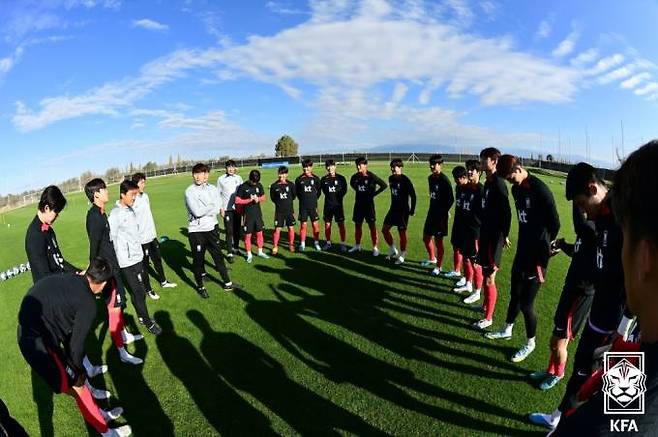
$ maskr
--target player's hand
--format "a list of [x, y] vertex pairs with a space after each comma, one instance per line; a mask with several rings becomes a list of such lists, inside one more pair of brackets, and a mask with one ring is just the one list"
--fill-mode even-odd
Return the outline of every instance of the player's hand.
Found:
[[254, 198], [254, 202], [257, 203], [261, 202], [260, 201], [259, 197], [255, 196]]
[[77, 275], [81, 276], [85, 276], [86, 274], [86, 269], [81, 271], [80, 271], [76, 273]]
[[509, 249], [510, 248], [512, 244], [510, 239], [508, 238], [510, 237], [505, 237], [504, 247], [505, 249]]
[[[561, 252], [561, 248], [558, 242], [558, 240], [555, 240], [550, 243], [549, 256], [552, 257], [556, 255]], [[562, 241], [564, 241], [563, 238]]]
[[225, 211], [224, 209], [220, 209], [220, 214], [222, 218], [225, 218]]

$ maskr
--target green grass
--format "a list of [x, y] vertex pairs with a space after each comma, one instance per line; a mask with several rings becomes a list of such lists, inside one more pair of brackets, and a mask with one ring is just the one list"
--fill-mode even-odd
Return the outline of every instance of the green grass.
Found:
[[[241, 259], [231, 266], [231, 276], [241, 287], [233, 293], [222, 292], [216, 282], [208, 281], [209, 300], [201, 300], [193, 290], [188, 243], [181, 231], [187, 224], [182, 192], [191, 181], [191, 174], [148, 180], [147, 190], [150, 195], [158, 232], [171, 238], [162, 247], [169, 279], [179, 283], [179, 288], [159, 291], [162, 298], [147, 304], [166, 332], [157, 339], [145, 332], [147, 339], [128, 348], [146, 361], [143, 366], [133, 367], [120, 362], [103, 322], [95, 330], [102, 343], [90, 342], [89, 354], [94, 362], [101, 360], [111, 366], [108, 374], [93, 380], [94, 385], [107, 387], [115, 396], [108, 405], [125, 407], [124, 417], [137, 435], [167, 435], [194, 436], [224, 434], [319, 434], [466, 435], [491, 433], [513, 435], [543, 432], [525, 421], [528, 412], [554, 409], [564, 389], [564, 383], [546, 394], [535, 388], [524, 378], [529, 372], [545, 368], [554, 311], [569, 261], [563, 254], [553, 259], [536, 303], [539, 316], [538, 349], [524, 363], [512, 364], [508, 358], [526, 337], [521, 316], [517, 322], [513, 341], [501, 343], [488, 341], [468, 326], [477, 317], [449, 291], [449, 281], [430, 277], [418, 263], [426, 257], [421, 234], [428, 203], [425, 164], [408, 165], [404, 169], [414, 182], [419, 196], [417, 215], [410, 220], [408, 262], [400, 268], [365, 251], [355, 256], [309, 251], [292, 255], [284, 248], [278, 257], [247, 264]], [[28, 273], [0, 284], [0, 349], [3, 353], [0, 377], [0, 396], [32, 435], [78, 436], [88, 432], [71, 398], [50, 395], [41, 383], [32, 384], [31, 374], [15, 343], [17, 309], [32, 280]], [[55, 227], [65, 258], [82, 267], [89, 251], [84, 222], [88, 204], [82, 194], [73, 194]], [[30, 207], [6, 213], [6, 224], [0, 228], [0, 269], [25, 262], [24, 233], [35, 211]], [[504, 323], [514, 249], [505, 252], [498, 281], [499, 299], [493, 326]], [[562, 223], [561, 235], [573, 239], [570, 207], [564, 199], [563, 177], [541, 175], [555, 194]], [[379, 227], [389, 204], [388, 191], [376, 199]], [[273, 205], [269, 201], [263, 207], [268, 229], [272, 225]], [[447, 238], [444, 267], [452, 266], [452, 252]], [[383, 163], [370, 168], [384, 178], [389, 173]], [[274, 170], [263, 171], [264, 186], [274, 180]], [[345, 201], [350, 219], [354, 195], [351, 191]], [[133, 307], [129, 304], [126, 312], [135, 332]], [[353, 225], [348, 220], [348, 241], [353, 242]], [[514, 241], [518, 227], [514, 217], [511, 237]], [[369, 234], [364, 232], [365, 249], [369, 249]], [[347, 177], [352, 167], [339, 168]], [[113, 186], [112, 197], [118, 196], [118, 187]], [[443, 170], [450, 176], [451, 164]]]

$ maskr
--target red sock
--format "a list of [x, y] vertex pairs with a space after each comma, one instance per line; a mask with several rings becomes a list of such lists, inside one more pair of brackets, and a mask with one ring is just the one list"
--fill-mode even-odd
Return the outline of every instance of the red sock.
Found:
[[434, 244], [431, 236], [427, 235], [423, 235], [423, 241], [427, 250], [429, 259], [431, 261], [436, 259]]
[[256, 236], [257, 244], [258, 249], [262, 249], [264, 245], [264, 240], [263, 231], [259, 231]]
[[374, 247], [378, 245], [378, 235], [377, 230], [373, 222], [370, 227], [370, 231], [371, 239], [373, 246]]
[[492, 320], [496, 302], [497, 298], [497, 291], [495, 283], [490, 284], [492, 285], [485, 285], [485, 294], [484, 298], [485, 306], [485, 319]]
[[390, 228], [386, 227], [385, 226], [382, 230], [383, 235], [386, 242], [389, 246], [393, 245], [394, 241], [393, 242], [393, 237], [390, 231]]
[[301, 244], [305, 245], [306, 236], [307, 232], [307, 223], [305, 222], [300, 224], [300, 236]]
[[362, 235], [362, 225], [360, 224], [356, 224], [355, 227], [355, 244], [359, 245], [361, 243]]
[[245, 249], [248, 255], [251, 251], [252, 242], [251, 239], [252, 235], [251, 233], [247, 233], [244, 237]]
[[124, 346], [124, 342], [121, 334], [123, 330], [124, 326], [123, 317], [123, 311], [119, 308], [114, 308], [114, 304], [115, 303], [111, 302], [111, 306], [108, 304], [108, 321], [110, 334], [115, 347], [120, 348]]
[[439, 237], [435, 237], [436, 247], [436, 252], [437, 266], [441, 267], [443, 263], [444, 253], [445, 252], [443, 238]]
[[474, 273], [473, 265], [470, 259], [466, 259], [464, 263], [464, 272], [465, 272], [464, 276], [467, 282], [472, 282]]
[[454, 255], [454, 270], [457, 272], [461, 272], [462, 266], [462, 262], [463, 258], [459, 250], [453, 247]]
[[474, 289], [477, 290], [481, 290], [483, 283], [483, 278], [482, 267], [479, 265], [475, 264], [474, 267]]
[[325, 223], [325, 238], [327, 241], [331, 241], [331, 233], [332, 235], [331, 223]]
[[556, 373], [555, 353], [555, 352], [552, 351], [550, 356], [549, 357], [549, 364], [547, 368], [547, 373], [553, 375], [557, 374]]
[[555, 375], [561, 378], [564, 377], [566, 365], [566, 361], [565, 363], [559, 363], [555, 365], [556, 370]]
[[294, 246], [295, 237], [295, 233], [294, 228], [290, 227], [288, 231], [288, 238], [289, 244], [290, 246]]
[[340, 238], [341, 238], [341, 243], [346, 241], [346, 228], [344, 223], [342, 222], [340, 223], [338, 223]]
[[406, 251], [408, 242], [406, 230], [399, 230], [400, 240], [400, 245], [401, 251]]
[[319, 225], [318, 221], [314, 221], [316, 222], [312, 222], [312, 226], [314, 241], [319, 241], [320, 236]]
[[99, 408], [95, 402], [89, 390], [85, 385], [80, 392], [75, 392], [75, 399], [79, 409], [85, 421], [95, 429], [100, 434], [104, 433], [108, 431], [108, 426], [100, 412]]
[[280, 228], [276, 227], [273, 234], [273, 246], [277, 248], [280, 240]]

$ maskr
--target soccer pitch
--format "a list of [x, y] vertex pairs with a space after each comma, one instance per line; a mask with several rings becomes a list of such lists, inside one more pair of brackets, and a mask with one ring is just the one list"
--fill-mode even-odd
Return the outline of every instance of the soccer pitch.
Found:
[[[405, 163], [405, 172], [414, 183], [418, 197], [416, 215], [410, 219], [407, 263], [400, 266], [371, 254], [369, 232], [364, 224], [363, 250], [357, 254], [342, 254], [336, 249], [319, 253], [308, 247], [304, 253], [289, 254], [285, 243], [276, 257], [247, 264], [241, 257], [228, 267], [238, 290], [226, 293], [212, 279], [205, 281], [211, 299], [203, 300], [194, 292], [183, 191], [192, 181], [191, 174], [149, 179], [146, 184], [159, 236], [170, 238], [161, 245], [168, 280], [179, 283], [178, 289], [155, 289], [162, 299], [148, 302], [149, 310], [165, 331], [157, 339], [142, 328], [146, 340], [127, 347], [146, 362], [137, 367], [121, 363], [102, 319], [95, 332], [102, 342], [90, 342], [88, 353], [93, 363], [107, 363], [109, 372], [92, 380], [94, 387], [106, 387], [114, 396], [100, 406], [122, 406], [125, 411], [119, 423], [129, 422], [136, 436], [178, 436], [293, 434], [404, 435], [545, 434], [544, 430], [527, 423], [528, 412], [554, 410], [563, 392], [565, 381], [549, 392], [542, 392], [529, 382], [526, 374], [546, 367], [553, 315], [570, 259], [562, 253], [551, 260], [546, 281], [537, 298], [538, 329], [536, 350], [524, 363], [512, 364], [508, 357], [526, 340], [522, 317], [517, 318], [512, 341], [489, 341], [469, 326], [479, 316], [460, 301], [448, 279], [434, 278], [419, 263], [427, 257], [421, 236], [428, 204], [426, 163]], [[0, 396], [31, 435], [81, 436], [88, 432], [72, 398], [60, 395], [53, 397], [44, 383], [33, 384], [31, 374], [16, 345], [17, 306], [32, 283], [29, 272], [0, 284]], [[89, 205], [82, 192], [66, 196], [69, 203], [54, 226], [65, 258], [82, 268], [89, 255], [84, 218]], [[37, 207], [32, 206], [7, 213], [0, 229], [0, 269], [26, 262], [23, 237]], [[504, 252], [501, 272], [497, 276], [499, 296], [493, 328], [503, 325], [509, 299], [509, 279], [517, 233], [516, 213], [512, 203], [512, 248]], [[564, 199], [564, 178], [531, 172], [545, 181], [554, 194], [561, 220], [560, 236], [574, 241], [570, 204]], [[262, 207], [266, 226], [266, 254], [270, 251], [274, 206], [269, 199]], [[391, 202], [388, 189], [376, 198], [378, 229]], [[354, 194], [350, 189], [345, 201], [349, 245], [354, 243], [351, 216]], [[390, 173], [387, 163], [375, 163], [369, 168], [386, 181]], [[276, 179], [276, 169], [261, 170], [265, 189]], [[129, 302], [126, 312], [129, 331], [136, 332], [134, 309]], [[452, 268], [452, 250], [447, 236], [444, 268]], [[337, 168], [348, 180], [355, 167], [351, 165]], [[118, 198], [118, 185], [110, 186], [111, 203]], [[299, 166], [291, 167], [291, 180], [301, 173]], [[452, 163], [442, 168], [451, 181]], [[380, 248], [385, 255], [387, 248], [380, 231]], [[209, 182], [214, 184], [221, 173], [214, 171]], [[324, 168], [316, 163], [316, 174], [323, 176]], [[333, 239], [336, 243], [339, 232], [334, 224]], [[219, 277], [208, 265], [209, 277]], [[239, 171], [246, 180], [249, 167]], [[576, 348], [570, 345], [570, 363]]]

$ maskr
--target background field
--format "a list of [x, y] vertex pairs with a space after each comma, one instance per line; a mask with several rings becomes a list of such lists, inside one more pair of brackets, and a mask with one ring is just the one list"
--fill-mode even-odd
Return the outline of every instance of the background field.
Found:
[[[421, 234], [427, 206], [427, 165], [409, 164], [404, 168], [415, 184], [419, 199], [416, 216], [411, 219], [408, 263], [398, 267], [380, 257], [374, 260], [369, 251], [349, 256], [334, 252], [290, 254], [284, 248], [278, 257], [247, 264], [242, 258], [230, 267], [232, 278], [241, 288], [227, 294], [212, 280], [206, 282], [211, 298], [203, 301], [194, 293], [187, 239], [183, 232], [187, 222], [182, 193], [191, 182], [191, 174], [149, 180], [147, 185], [159, 234], [170, 237], [162, 246], [167, 276], [180, 287], [159, 291], [163, 298], [147, 305], [166, 332], [157, 339], [145, 332], [147, 340], [128, 347], [146, 363], [136, 367], [120, 363], [103, 322], [95, 330], [103, 345], [90, 341], [89, 355], [95, 363], [101, 360], [110, 366], [109, 373], [92, 381], [96, 386], [105, 387], [114, 394], [109, 406], [122, 405], [135, 435], [314, 434], [468, 435], [489, 433], [515, 435], [543, 432], [526, 421], [527, 412], [554, 409], [564, 389], [564, 383], [546, 394], [527, 383], [526, 374], [546, 366], [553, 313], [569, 260], [564, 254], [554, 258], [536, 304], [539, 316], [538, 349], [528, 360], [515, 365], [508, 358], [526, 338], [522, 318], [517, 321], [512, 342], [492, 343], [468, 326], [477, 316], [450, 291], [451, 281], [431, 277], [418, 263], [426, 257]], [[34, 384], [15, 342], [18, 304], [32, 282], [29, 273], [0, 284], [0, 396], [32, 435], [78, 436], [88, 432], [71, 398], [63, 396], [52, 397], [40, 382]], [[82, 194], [73, 194], [55, 227], [65, 258], [82, 267], [89, 251], [84, 222], [88, 203]], [[0, 226], [0, 269], [25, 262], [24, 233], [36, 209], [29, 207], [6, 214], [7, 225]], [[564, 198], [563, 177], [540, 175], [554, 192], [562, 222], [561, 235], [572, 241], [571, 209]], [[514, 249], [506, 251], [498, 278], [499, 299], [493, 327], [503, 324], [508, 301], [510, 268]], [[388, 207], [390, 195], [387, 191], [377, 198], [378, 227]], [[353, 224], [349, 221], [354, 197], [351, 191], [346, 198], [349, 243], [353, 243]], [[269, 201], [263, 206], [267, 229], [271, 229], [274, 206]], [[370, 168], [384, 178], [390, 173], [383, 162]], [[452, 267], [452, 252], [447, 239], [444, 267]], [[265, 186], [275, 179], [275, 170], [264, 170], [263, 181]], [[130, 303], [126, 312], [134, 333], [133, 309]], [[514, 244], [518, 225], [514, 216], [511, 237]], [[347, 176], [354, 171], [351, 166], [338, 169]], [[368, 232], [364, 232], [365, 249], [370, 249]], [[110, 198], [118, 197], [118, 187], [113, 186]], [[272, 247], [268, 230], [266, 248]], [[380, 234], [382, 253], [387, 248]], [[211, 174], [211, 182], [216, 182], [218, 173]], [[450, 176], [451, 164], [443, 169]], [[240, 170], [245, 179], [249, 169]]]

